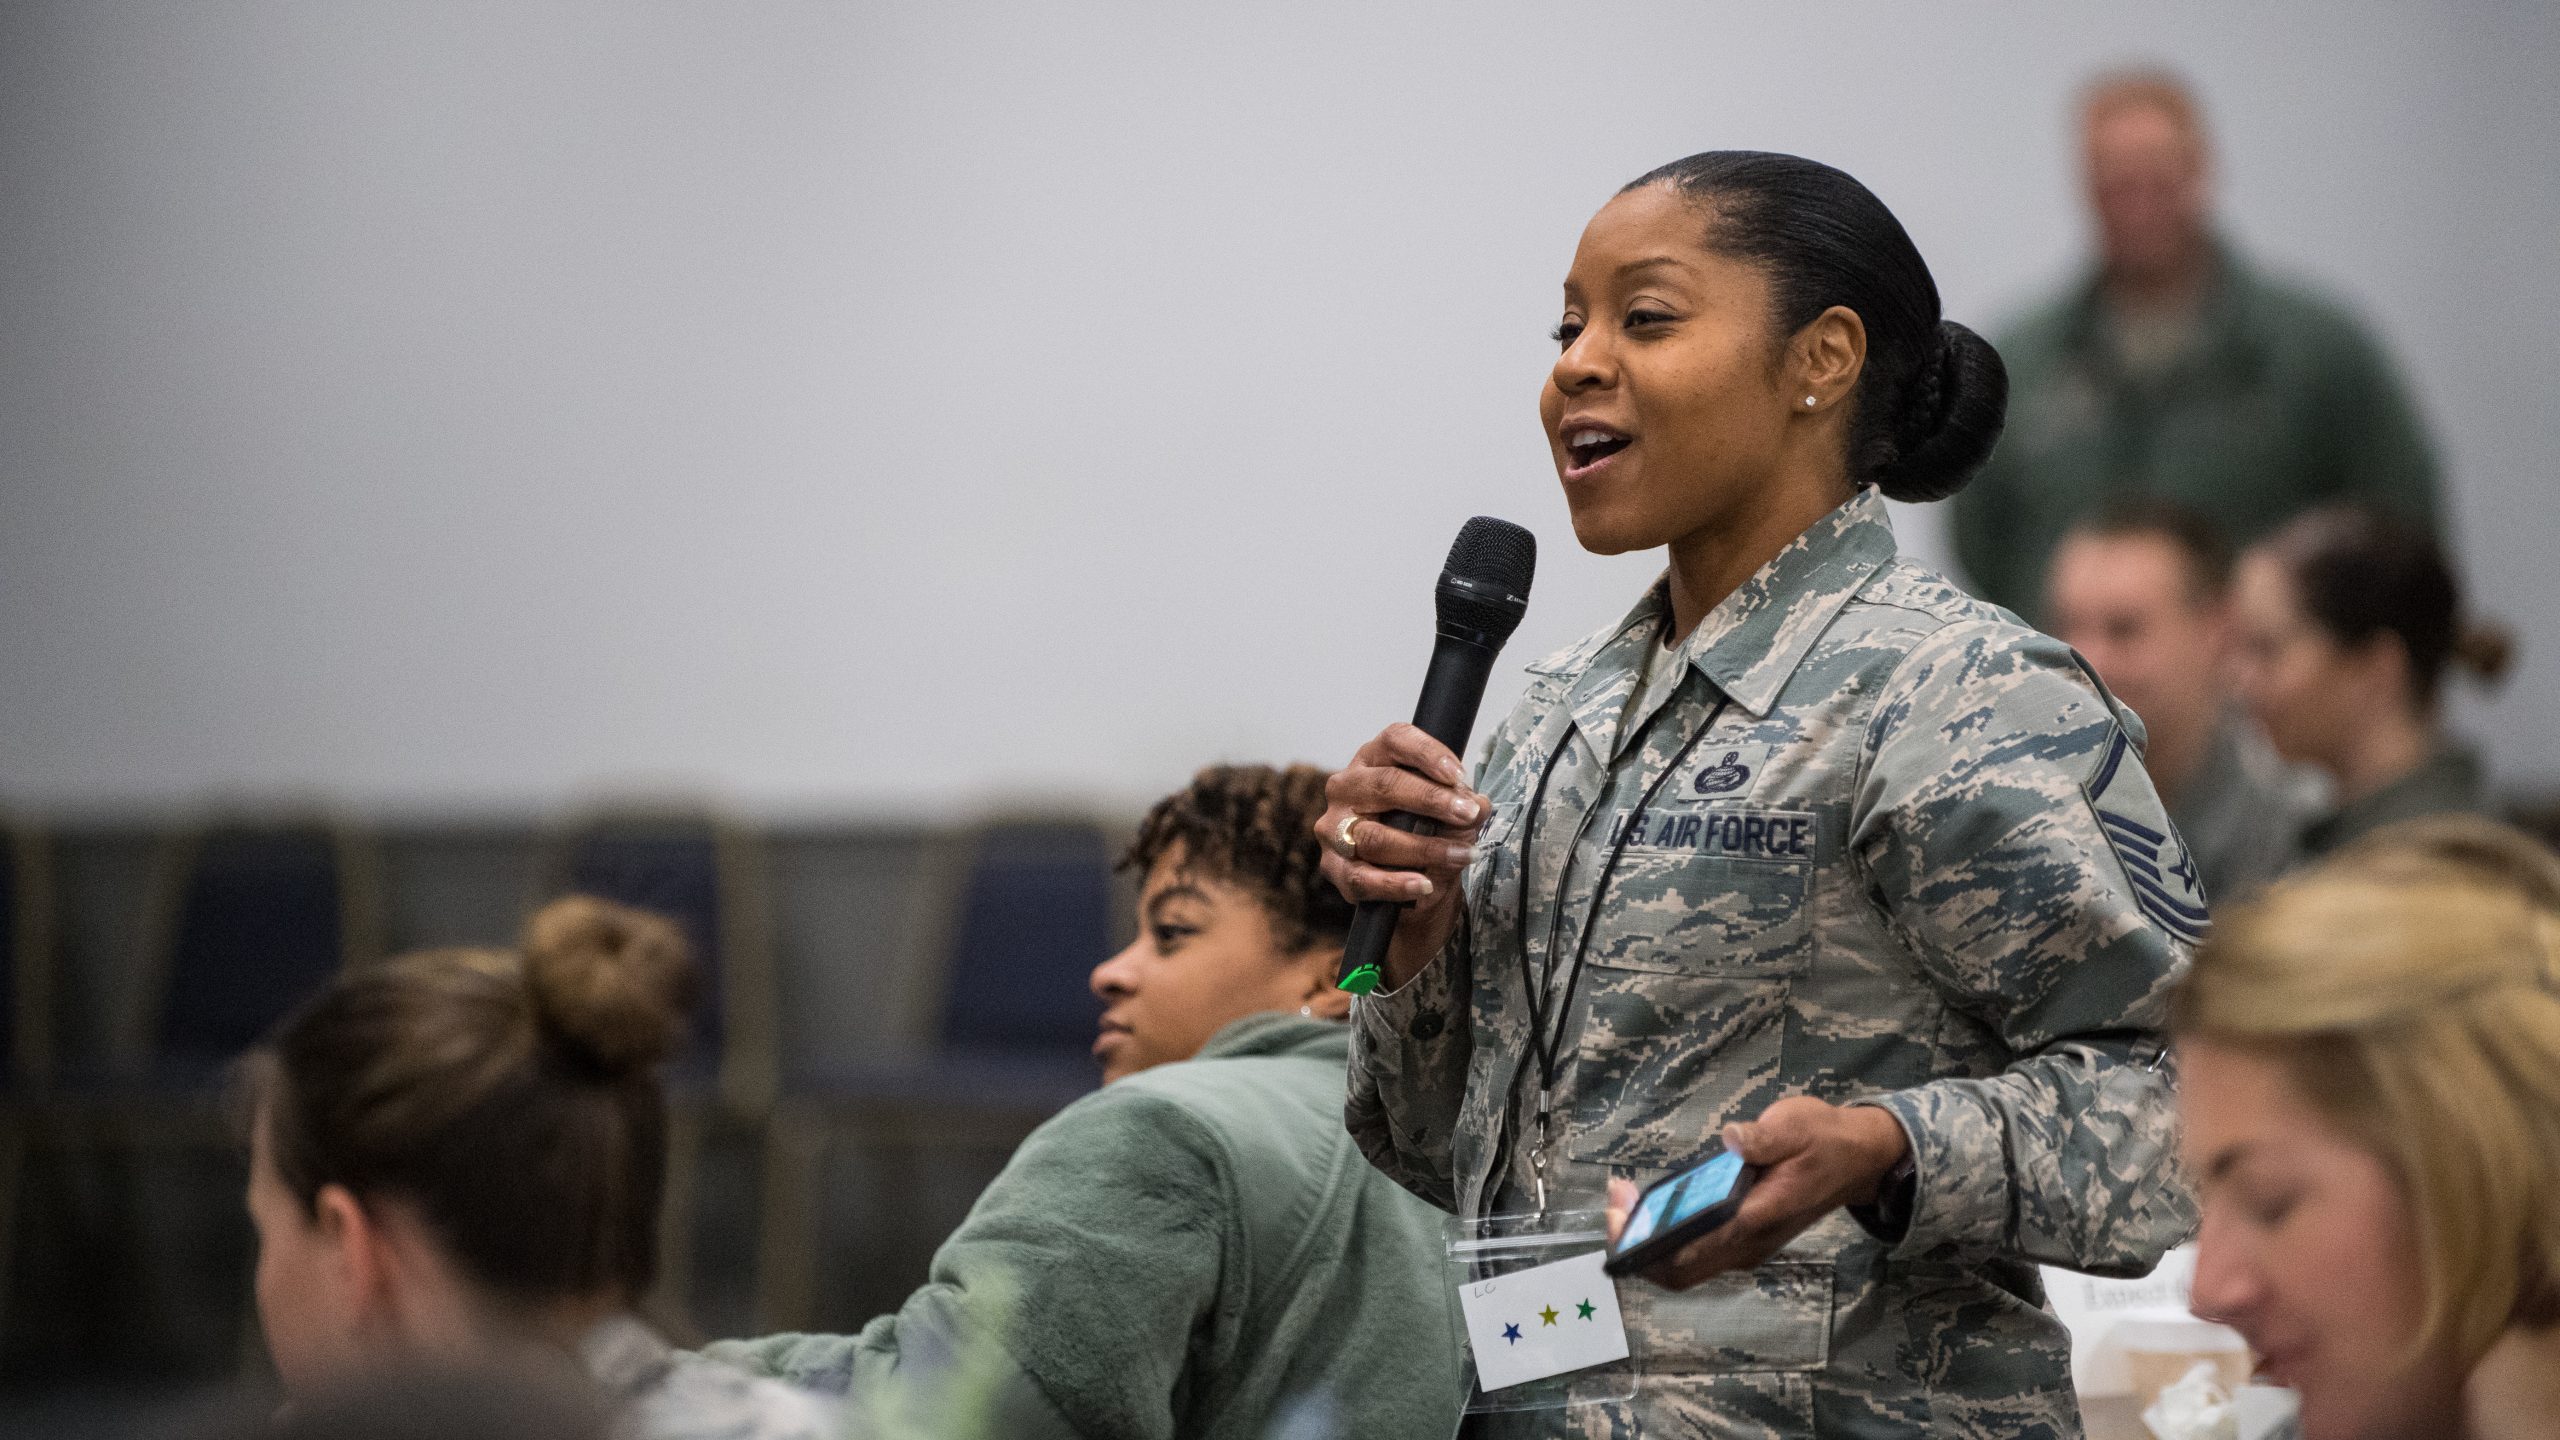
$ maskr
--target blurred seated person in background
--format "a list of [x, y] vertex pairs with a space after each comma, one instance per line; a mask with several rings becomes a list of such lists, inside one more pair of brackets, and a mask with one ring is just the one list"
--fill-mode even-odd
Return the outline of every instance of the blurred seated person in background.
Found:
[[2348, 312], [2318, 294], [2263, 274], [2216, 232], [2210, 207], [2209, 148], [2198, 103], [2180, 81], [2163, 73], [2133, 72], [2099, 78], [2084, 93], [2080, 114], [2086, 191], [2100, 257], [2094, 271], [1996, 338], [2010, 376], [2009, 426], [1981, 475], [1952, 501], [1955, 550], [1975, 592], [2022, 613], [2037, 601], [2051, 551], [2069, 527], [2109, 496], [2163, 495], [2198, 511], [2233, 545], [2249, 544], [2297, 512], [2325, 502], [2361, 499], [2435, 525], [2436, 463], [2413, 407], [2380, 346]]
[[2241, 898], [2290, 867], [2299, 832], [2315, 804], [2315, 783], [2283, 765], [2225, 689], [2232, 554], [2204, 518], [2170, 502], [2153, 499], [2121, 503], [2075, 525], [2056, 550], [2045, 593], [2049, 629], [2090, 663], [2106, 686], [2135, 711], [2148, 734], [2143, 759], [2214, 902]]
[[2386, 823], [2427, 814], [2483, 811], [2487, 804], [2481, 763], [2473, 750], [2448, 738], [2441, 724], [2441, 694], [2447, 668], [2457, 663], [2487, 684], [2504, 676], [2513, 641], [2498, 627], [2464, 623], [2458, 584], [2440, 549], [2425, 529], [2365, 507], [2332, 507], [2306, 514], [2242, 555], [2234, 585], [2238, 689], [2280, 756], [2316, 768], [2332, 781], [2331, 809], [2303, 831], [2302, 850], [2314, 858]]
[[2560, 1435], [2560, 861], [2516, 830], [2473, 817], [2435, 817], [2384, 829], [2248, 904], [2222, 912], [2173, 1003], [2187, 1163], [2203, 1201], [2193, 1308], [2237, 1327], [2260, 1357], [2267, 1377], [2299, 1391], [2305, 1440], [2493, 1440]]
[[1445, 1281], [1441, 1216], [1366, 1163], [1344, 1129], [1349, 997], [1333, 985], [1352, 909], [1323, 877], [1312, 823], [1325, 807], [1325, 772], [1309, 767], [1214, 766], [1149, 811], [1124, 865], [1144, 873], [1138, 937], [1091, 976], [1106, 1006], [1096, 1047], [1106, 1083], [1030, 1135], [933, 1260], [930, 1283], [856, 1336], [784, 1336], [712, 1346], [711, 1354], [818, 1389], [846, 1392], [884, 1434], [954, 1437], [1234, 1440], [1298, 1433], [1404, 1439], [1452, 1434], [1463, 1402], [1459, 1343]]
[[309, 1395], [425, 1361], [515, 1363], [546, 1356], [587, 1375], [618, 1414], [618, 1433], [641, 1440], [800, 1440], [834, 1433], [834, 1407], [801, 1391], [670, 1350], [632, 1311], [654, 1280], [667, 1116], [657, 1068], [684, 1031], [691, 972], [682, 937], [667, 920], [600, 900], [571, 896], [532, 917], [520, 952], [442, 949], [351, 969], [285, 1022], [244, 1067], [252, 1148], [248, 1206], [260, 1241], [255, 1293], [270, 1352], [289, 1391]]

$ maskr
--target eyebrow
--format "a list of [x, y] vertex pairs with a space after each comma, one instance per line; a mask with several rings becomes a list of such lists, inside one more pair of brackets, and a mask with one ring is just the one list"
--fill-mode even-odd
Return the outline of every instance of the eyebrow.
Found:
[[1680, 256], [1664, 254], [1631, 261], [1617, 267], [1613, 275], [1623, 277], [1652, 269], [1668, 267], [1684, 267], [1686, 263]]
[[[1609, 277], [1614, 281], [1622, 282], [1643, 272], [1660, 269], [1685, 269], [1688, 263], [1678, 255], [1662, 254], [1630, 261], [1615, 268]], [[1563, 288], [1569, 297], [1575, 293], [1575, 283], [1568, 275]]]
[[1159, 918], [1157, 913], [1166, 903], [1179, 899], [1186, 899], [1206, 904], [1209, 900], [1208, 894], [1197, 885], [1186, 882], [1172, 885], [1148, 898], [1145, 908], [1148, 919], [1152, 921]]
[[2228, 1147], [2215, 1155], [2205, 1168], [2203, 1179], [2210, 1182], [2218, 1182], [2226, 1178], [2249, 1153], [2252, 1147], [2249, 1142], [2241, 1142]]

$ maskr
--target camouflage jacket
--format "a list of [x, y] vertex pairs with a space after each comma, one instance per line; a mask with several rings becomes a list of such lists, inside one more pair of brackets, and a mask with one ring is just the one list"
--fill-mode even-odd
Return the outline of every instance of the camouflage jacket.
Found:
[[[1621, 621], [1545, 662], [1486, 752], [1477, 786], [1492, 801], [1458, 939], [1412, 983], [1359, 1003], [1347, 1122], [1371, 1160], [1428, 1200], [1468, 1215], [1528, 1208], [1527, 1135], [1538, 1082], [1526, 1003], [1531, 977], [1558, 996], [1586, 924], [1587, 964], [1567, 1006], [1548, 1175], [1554, 1205], [1596, 1204], [1609, 1174], [1649, 1181], [1712, 1147], [1720, 1127], [1794, 1093], [1885, 1107], [1909, 1134], [1917, 1199], [1904, 1231], [1890, 1241], [1835, 1213], [1759, 1268], [1675, 1294], [1632, 1280], [1620, 1292], [1643, 1378], [1635, 1401], [1563, 1412], [1587, 1435], [2063, 1437], [2080, 1433], [2063, 1328], [2041, 1306], [2035, 1264], [2140, 1274], [2191, 1230], [2193, 1208], [2175, 1168], [2172, 1097], [2157, 1038], [2166, 993], [2204, 919], [2202, 890], [2138, 758], [2139, 727], [2065, 647], [1898, 555], [1881, 500], [1863, 491], [1801, 536], [1705, 618], [1681, 650], [1691, 672], [1647, 711], [1624, 712], [1667, 605], [1660, 585]], [[1552, 1413], [1502, 1433], [1557, 1433]]]

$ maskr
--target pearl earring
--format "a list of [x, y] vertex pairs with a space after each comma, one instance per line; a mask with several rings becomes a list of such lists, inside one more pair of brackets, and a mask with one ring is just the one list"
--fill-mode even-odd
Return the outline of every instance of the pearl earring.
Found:
[[1299, 1013], [1302, 1017], [1312, 1018], [1312, 1005], [1301, 1005]]
[[1808, 395], [1805, 399], [1804, 403], [1809, 408], [1815, 407], [1818, 403], [1817, 397]]

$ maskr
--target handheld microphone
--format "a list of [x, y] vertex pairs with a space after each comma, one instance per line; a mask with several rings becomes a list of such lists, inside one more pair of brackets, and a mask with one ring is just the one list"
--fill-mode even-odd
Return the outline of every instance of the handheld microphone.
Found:
[[[1470, 518], [1455, 538], [1436, 588], [1437, 637], [1412, 723], [1463, 758], [1495, 657], [1523, 618], [1535, 568], [1536, 538], [1526, 529], [1495, 517]], [[1383, 961], [1405, 902], [1374, 900], [1357, 904], [1345, 945], [1339, 989], [1355, 994], [1372, 993], [1383, 980]], [[1381, 818], [1385, 824], [1410, 834], [1436, 834], [1434, 822], [1400, 810]]]

